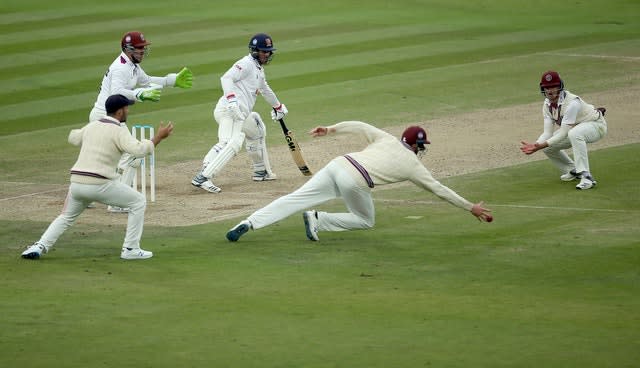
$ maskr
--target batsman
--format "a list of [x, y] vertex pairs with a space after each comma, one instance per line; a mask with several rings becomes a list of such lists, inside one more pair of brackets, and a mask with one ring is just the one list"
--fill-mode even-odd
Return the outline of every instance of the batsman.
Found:
[[218, 141], [204, 157], [201, 169], [193, 178], [190, 184], [211, 193], [218, 193], [222, 190], [213, 183], [213, 179], [240, 150], [244, 142], [248, 155], [253, 163], [253, 169], [252, 180], [258, 182], [275, 180], [276, 176], [271, 169], [266, 144], [266, 127], [259, 114], [253, 110], [258, 95], [261, 95], [272, 108], [271, 115], [273, 120], [282, 119], [288, 112], [286, 106], [280, 102], [276, 95], [267, 82], [264, 68], [272, 59], [276, 49], [270, 36], [264, 33], [258, 33], [251, 38], [249, 44], [249, 54], [234, 63], [224, 74], [220, 79], [223, 91], [223, 95], [219, 99], [214, 109], [213, 113], [215, 120], [218, 124]]

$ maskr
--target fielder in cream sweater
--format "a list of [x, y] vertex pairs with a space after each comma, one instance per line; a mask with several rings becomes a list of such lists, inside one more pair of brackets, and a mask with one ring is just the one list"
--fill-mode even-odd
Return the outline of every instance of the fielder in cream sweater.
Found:
[[139, 141], [133, 137], [125, 125], [121, 126], [119, 120], [110, 116], [105, 116], [99, 120], [91, 122], [80, 129], [75, 129], [70, 132], [68, 139], [69, 143], [81, 147], [79, 156], [71, 171], [70, 181], [75, 183], [90, 184], [103, 184], [109, 180], [118, 179], [119, 175], [115, 169], [123, 151], [137, 158], [141, 158], [153, 152], [155, 146], [151, 140]]
[[110, 205], [130, 208], [126, 232], [121, 254], [121, 259], [144, 259], [152, 257], [153, 253], [140, 248], [140, 240], [142, 235], [146, 202], [142, 194], [118, 180], [117, 165], [122, 153], [128, 153], [137, 157], [142, 157], [152, 152], [158, 144], [172, 133], [173, 125], [170, 121], [166, 126], [161, 123], [155, 136], [150, 140], [139, 141], [131, 135], [126, 127], [121, 126], [120, 122], [125, 122], [128, 115], [128, 106], [135, 103], [122, 95], [112, 95], [105, 102], [107, 116], [89, 123], [80, 129], [75, 129], [70, 132], [68, 140], [72, 144], [81, 146], [78, 158], [71, 170], [71, 182], [62, 212], [49, 226], [40, 239], [26, 249], [21, 256], [27, 259], [37, 259], [51, 248], [65, 231], [72, 226], [88, 204], [95, 201]]
[[329, 126], [318, 126], [309, 133], [316, 138], [332, 134], [349, 134], [358, 135], [365, 138], [369, 145], [363, 150], [336, 157], [297, 190], [276, 200], [252, 214], [229, 231], [226, 236], [229, 241], [236, 241], [250, 229], [257, 230], [281, 220], [295, 213], [328, 201], [335, 198], [342, 198], [348, 210], [344, 213], [332, 213], [307, 209], [303, 214], [306, 234], [309, 240], [318, 241], [318, 231], [340, 231], [372, 228], [375, 223], [375, 209], [370, 189], [380, 185], [409, 181], [447, 201], [453, 205], [469, 212], [479, 220], [489, 222], [493, 219], [489, 209], [484, 208], [482, 202], [474, 204], [461, 196], [435, 179], [420, 160], [426, 149], [425, 145], [429, 143], [426, 131], [418, 126], [411, 126], [404, 131], [400, 139], [369, 124], [358, 121], [345, 121]]

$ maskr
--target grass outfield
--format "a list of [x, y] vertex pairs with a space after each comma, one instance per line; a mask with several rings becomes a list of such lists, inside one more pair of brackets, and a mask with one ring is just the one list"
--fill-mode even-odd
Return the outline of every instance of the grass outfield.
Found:
[[47, 224], [2, 221], [0, 260], [2, 275], [0, 314], [0, 365], [8, 367], [44, 367], [55, 361], [66, 367], [102, 366], [124, 367], [221, 366], [246, 367], [414, 367], [418, 366], [569, 367], [634, 366], [640, 358], [639, 332], [640, 285], [637, 217], [640, 213], [636, 184], [640, 178], [637, 162], [640, 144], [598, 151], [591, 156], [600, 167], [599, 187], [584, 193], [540, 173], [549, 170], [547, 161], [447, 179], [445, 183], [473, 198], [485, 198], [492, 206], [496, 221], [486, 224], [428, 194], [410, 188], [406, 191], [377, 190], [377, 226], [373, 230], [322, 234], [319, 244], [307, 241], [298, 215], [273, 226], [246, 234], [238, 243], [228, 243], [223, 236], [233, 222], [181, 228], [147, 227], [143, 244], [157, 255], [145, 262], [124, 262], [117, 259], [122, 230], [81, 224], [62, 237], [54, 251], [35, 263], [17, 257], [25, 239], [35, 239]]
[[[298, 216], [245, 236], [236, 244], [227, 243], [223, 235], [237, 220], [179, 228], [146, 226], [142, 244], [156, 255], [144, 262], [123, 262], [117, 258], [124, 227], [78, 224], [64, 235], [51, 253], [36, 262], [19, 259], [21, 248], [39, 237], [49, 223], [0, 219], [0, 367], [425, 367], [633, 367], [640, 359], [639, 164], [640, 143], [593, 152], [590, 156], [599, 183], [596, 189], [580, 193], [558, 179], [547, 161], [450, 178], [442, 181], [470, 199], [484, 199], [495, 212], [493, 224], [478, 223], [468, 214], [408, 185], [401, 190], [376, 190], [377, 222], [375, 230], [321, 234], [321, 243], [307, 242]], [[160, 103], [140, 103], [132, 108], [132, 117], [140, 121], [174, 120], [178, 131], [162, 147], [162, 160], [168, 165], [201, 158], [216, 136], [211, 107], [220, 94], [218, 77], [243, 54], [252, 33], [269, 32], [279, 52], [266, 70], [270, 84], [290, 110], [287, 125], [299, 131], [340, 120], [359, 119], [381, 126], [411, 123], [462, 112], [537, 102], [539, 77], [548, 68], [558, 69], [576, 92], [584, 94], [638, 85], [640, 48], [640, 2], [624, 0], [593, 0], [578, 4], [553, 1], [374, 0], [365, 2], [252, 1], [244, 4], [194, 1], [80, 3], [76, 1], [5, 0], [0, 11], [0, 183], [7, 188], [20, 182], [62, 184], [78, 150], [65, 142], [69, 129], [85, 124], [103, 73], [118, 53], [119, 41], [126, 30], [142, 30], [154, 46], [142, 66], [151, 75], [163, 75], [188, 65], [195, 74], [193, 90], [166, 89]], [[256, 111], [268, 117], [268, 106], [260, 99]], [[280, 134], [269, 134], [271, 144], [282, 144]], [[1, 201], [1, 212], [12, 202]], [[341, 208], [337, 202], [324, 208]]]

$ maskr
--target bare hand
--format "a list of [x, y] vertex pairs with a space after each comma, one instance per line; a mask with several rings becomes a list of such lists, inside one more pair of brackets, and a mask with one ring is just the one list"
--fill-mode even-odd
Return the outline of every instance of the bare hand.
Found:
[[535, 153], [539, 148], [534, 144], [536, 143], [530, 143], [523, 141], [521, 141], [521, 145], [520, 150], [524, 153], [528, 155]]
[[174, 126], [173, 124], [170, 120], [165, 126], [164, 122], [160, 122], [157, 133], [155, 135], [151, 140], [152, 140], [155, 146], [157, 146], [162, 140], [166, 138], [173, 133]]
[[490, 222], [493, 220], [493, 216], [491, 214], [491, 210], [483, 207], [483, 201], [480, 202], [475, 204], [474, 204], [471, 210], [471, 213], [480, 221]]
[[312, 136], [315, 137], [323, 136], [327, 135], [329, 131], [327, 127], [323, 126], [319, 126], [314, 128], [308, 133]]
[[158, 132], [158, 136], [159, 134], [162, 139], [168, 138], [167, 137], [172, 134], [174, 127], [173, 122], [169, 121], [166, 125], [161, 121], [159, 125]]

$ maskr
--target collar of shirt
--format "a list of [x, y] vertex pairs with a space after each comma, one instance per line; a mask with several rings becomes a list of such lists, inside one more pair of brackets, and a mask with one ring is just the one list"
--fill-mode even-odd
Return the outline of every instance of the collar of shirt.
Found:
[[134, 69], [134, 72], [135, 74], [138, 68], [138, 64], [134, 63], [126, 54], [124, 51], [122, 51], [120, 56], [120, 60], [122, 64], [126, 64], [130, 66]]
[[120, 126], [120, 121], [112, 117], [107, 115], [99, 119], [100, 122], [114, 124]]

